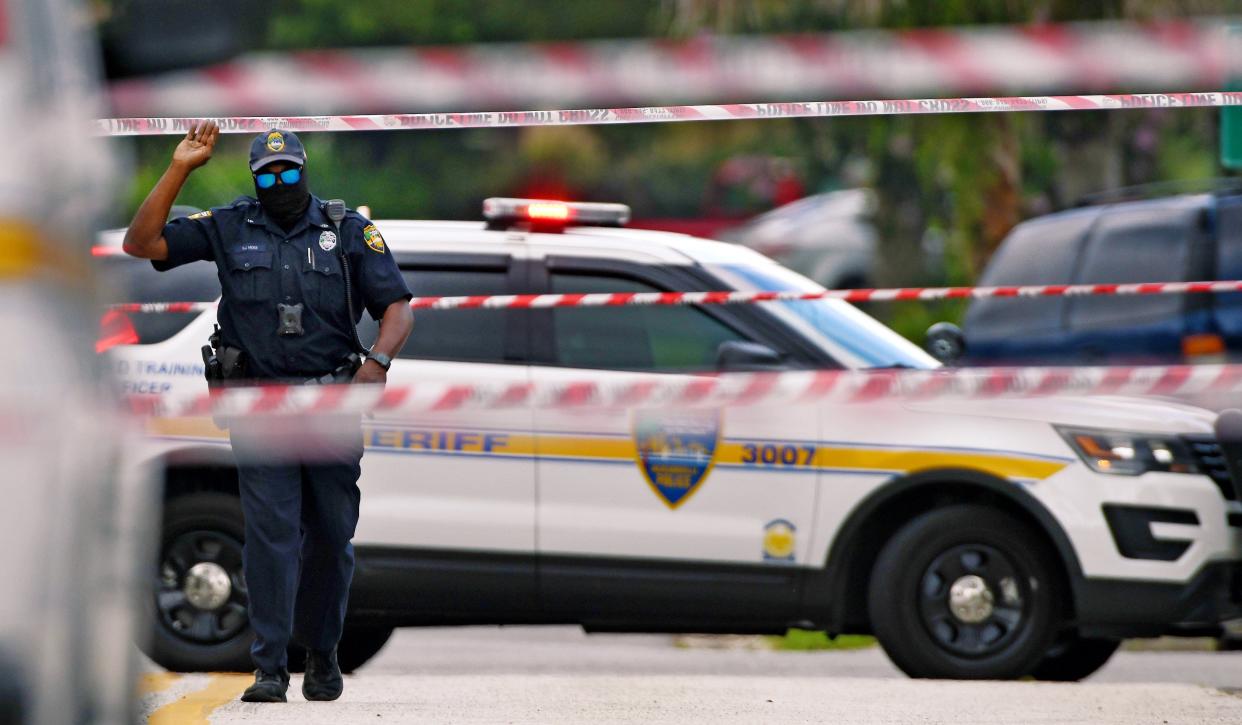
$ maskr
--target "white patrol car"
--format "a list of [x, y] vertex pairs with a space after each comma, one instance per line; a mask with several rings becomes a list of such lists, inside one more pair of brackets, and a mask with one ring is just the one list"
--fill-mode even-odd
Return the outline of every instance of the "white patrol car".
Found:
[[[1204, 410], [1142, 399], [1042, 399], [993, 401], [944, 401], [616, 412], [526, 409], [375, 419], [366, 424], [358, 557], [342, 664], [356, 668], [381, 647], [395, 626], [577, 622], [589, 631], [779, 633], [790, 626], [875, 635], [901, 670], [918, 677], [1079, 679], [1101, 667], [1124, 637], [1215, 632], [1222, 621], [1242, 616], [1242, 505], [1213, 435], [1213, 416]], [[390, 386], [432, 379], [561, 381], [622, 374], [817, 368], [930, 368], [936, 362], [890, 330], [846, 303], [825, 300], [724, 306], [421, 311], [413, 335], [389, 373]], [[628, 208], [489, 199], [486, 222], [377, 221], [415, 295], [818, 289], [814, 284], [745, 248], [673, 234], [621, 229]], [[241, 567], [242, 521], [227, 438], [206, 419], [151, 422], [152, 447], [143, 454], [166, 472], [162, 546], [152, 601], [151, 657], [171, 669], [245, 669], [249, 639]], [[178, 396], [203, 391], [200, 357], [214, 314], [111, 319], [102, 343], [128, 391]], [[105, 238], [105, 261], [132, 278], [143, 302], [218, 295], [211, 265], [190, 265], [162, 278], [144, 263], [112, 258], [120, 233]]]

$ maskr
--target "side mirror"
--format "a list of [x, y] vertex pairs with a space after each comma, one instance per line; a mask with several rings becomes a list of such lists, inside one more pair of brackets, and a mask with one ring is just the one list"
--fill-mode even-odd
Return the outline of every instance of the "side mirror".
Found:
[[727, 341], [720, 344], [717, 351], [716, 361], [717, 369], [723, 371], [754, 371], [777, 370], [785, 368], [781, 354], [762, 344], [742, 341]]
[[966, 343], [962, 331], [957, 325], [947, 322], [941, 322], [931, 325], [926, 334], [925, 349], [935, 358], [946, 365], [959, 360], [965, 351]]

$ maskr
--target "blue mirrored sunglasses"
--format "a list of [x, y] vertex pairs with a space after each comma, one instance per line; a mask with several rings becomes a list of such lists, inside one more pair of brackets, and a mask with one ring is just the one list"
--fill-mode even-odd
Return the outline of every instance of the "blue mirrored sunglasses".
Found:
[[[280, 172], [279, 176], [282, 184], [287, 185], [297, 184], [301, 178], [301, 169], [294, 168]], [[262, 189], [268, 189], [275, 185], [277, 174], [273, 173], [262, 173], [255, 175], [257, 186]]]

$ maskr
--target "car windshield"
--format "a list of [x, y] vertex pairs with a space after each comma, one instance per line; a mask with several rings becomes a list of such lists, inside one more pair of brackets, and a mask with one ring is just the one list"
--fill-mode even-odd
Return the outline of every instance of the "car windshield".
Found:
[[[940, 366], [935, 359], [886, 326], [844, 301], [826, 299], [762, 304], [764, 308], [784, 321], [848, 368], [857, 369], [880, 368], [901, 368], [932, 369]], [[822, 291], [822, 287], [794, 272], [776, 264], [727, 264], [708, 267], [715, 275], [738, 291]]]

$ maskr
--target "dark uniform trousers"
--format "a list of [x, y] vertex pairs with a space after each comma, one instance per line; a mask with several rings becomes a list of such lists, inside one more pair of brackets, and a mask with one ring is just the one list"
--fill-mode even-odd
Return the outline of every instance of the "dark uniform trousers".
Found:
[[241, 499], [245, 521], [244, 574], [248, 590], [249, 615], [256, 637], [250, 652], [257, 667], [272, 674], [287, 668], [287, 648], [291, 640], [311, 650], [326, 651], [336, 646], [341, 636], [354, 566], [353, 537], [359, 515], [360, 491], [357, 484], [363, 448], [360, 421], [356, 416], [333, 422], [336, 432], [330, 445], [315, 445], [300, 458], [272, 460], [271, 435], [264, 429], [272, 424], [252, 419], [234, 421], [230, 428], [232, 446], [237, 457]]

